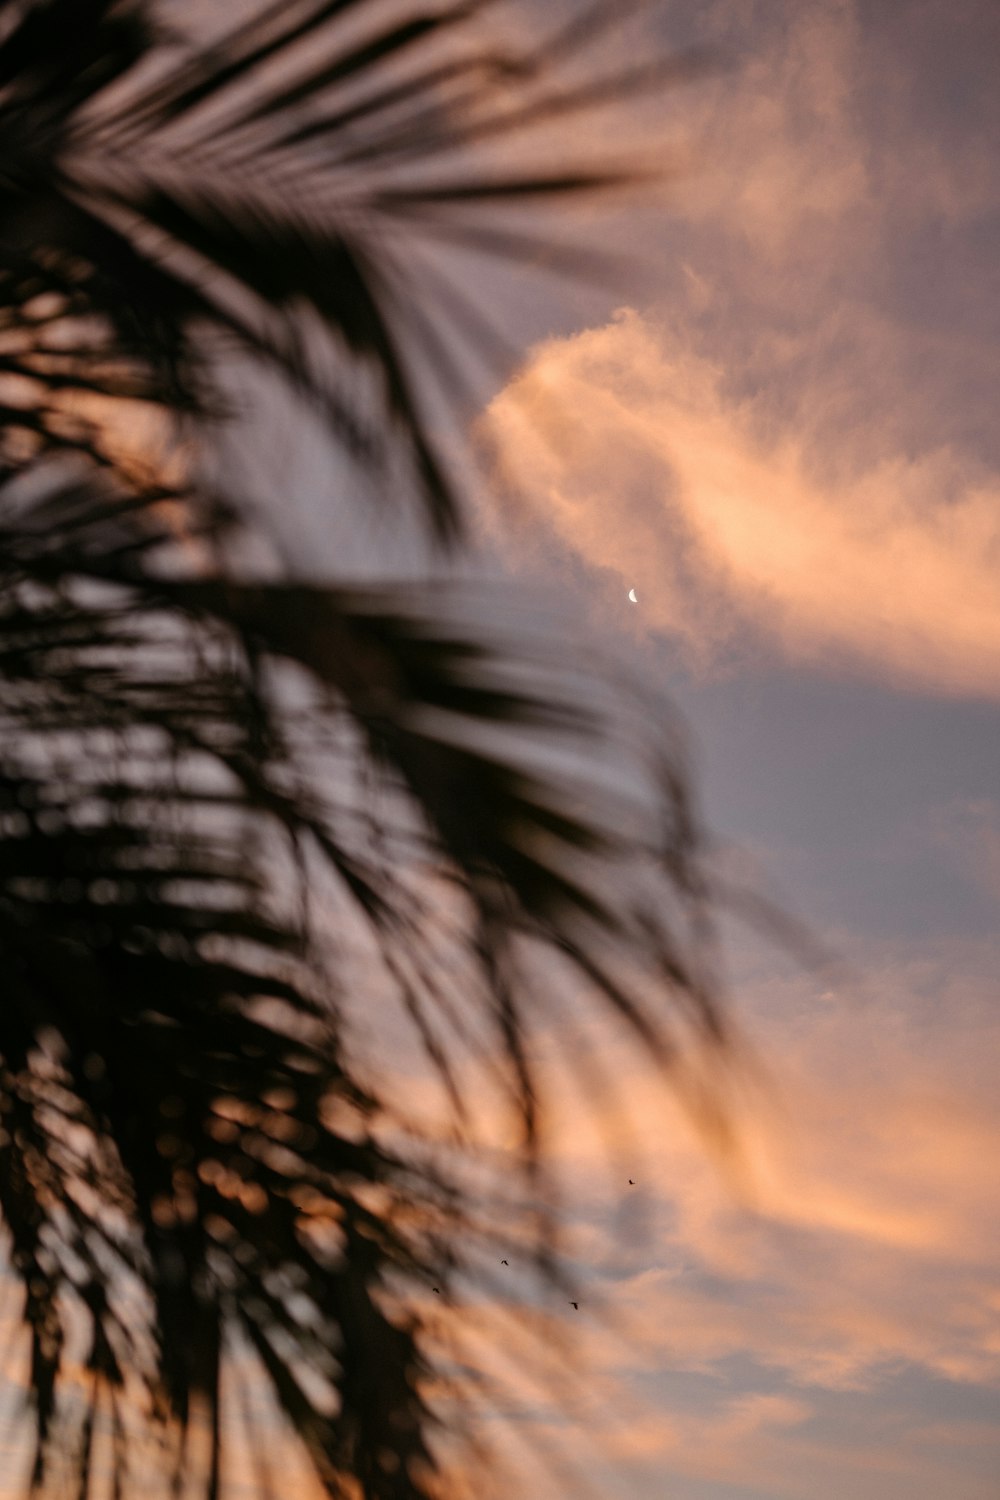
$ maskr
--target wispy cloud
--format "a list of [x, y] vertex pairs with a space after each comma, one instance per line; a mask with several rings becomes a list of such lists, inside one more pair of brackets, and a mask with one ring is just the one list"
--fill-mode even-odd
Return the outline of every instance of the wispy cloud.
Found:
[[[712, 1165], [690, 1120], [609, 1036], [594, 1039], [642, 1129], [626, 1172], [606, 1148], [618, 1129], [568, 1086], [557, 1091], [549, 1129], [553, 1161], [579, 1213], [573, 1236], [582, 1282], [579, 1315], [557, 1299], [523, 1301], [514, 1246], [510, 1301], [490, 1292], [448, 1315], [446, 1326], [471, 1366], [497, 1385], [495, 1432], [542, 1439], [623, 1485], [628, 1496], [658, 1495], [668, 1480], [682, 1498], [751, 1482], [755, 1493], [800, 1497], [932, 1494], [935, 1484], [964, 1497], [984, 1496], [980, 1473], [1000, 1448], [1000, 1424], [970, 1419], [971, 1447], [957, 1440], [948, 1421], [925, 1438], [908, 1381], [949, 1390], [991, 1388], [1000, 1378], [1000, 1282], [994, 1262], [1000, 1215], [995, 1163], [1000, 1152], [1000, 1116], [992, 1064], [1000, 1045], [989, 957], [976, 967], [955, 948], [869, 962], [864, 1004], [803, 979], [769, 976], [747, 999], [749, 1035], [765, 1040], [773, 1087], [732, 1096], [744, 1157], [737, 1175]], [[540, 1040], [540, 1060], [556, 1080], [567, 1037]], [[525, 1362], [539, 1377], [526, 1384]]]
[[688, 339], [632, 311], [623, 311], [607, 326], [540, 346], [526, 370], [492, 405], [491, 414], [545, 523], [592, 565], [614, 571], [622, 588], [635, 587], [648, 624], [678, 633], [702, 657], [731, 652], [748, 630], [789, 659], [835, 664], [941, 691], [1000, 696], [1000, 481], [967, 475], [959, 456], [944, 449], [912, 456], [889, 452], [877, 463], [852, 467], [845, 452], [823, 454], [794, 421], [783, 428], [755, 398], [729, 395], [721, 366], [694, 351]]
[[642, 310], [628, 309], [577, 335], [541, 342], [490, 411], [541, 530], [590, 566], [592, 591], [637, 589], [642, 620], [685, 641], [694, 659], [715, 666], [751, 651], [941, 693], [1000, 696], [1000, 456], [994, 413], [995, 258], [986, 215], [995, 163], [945, 87], [950, 41], [966, 61], [971, 119], [994, 118], [974, 64], [976, 25], [948, 31], [933, 7], [908, 6], [906, 28], [876, 20], [849, 0], [753, 8], [713, 0], [701, 12], [705, 35], [739, 56], [739, 65], [677, 99], [678, 126], [697, 147], [699, 167], [673, 194], [674, 215], [652, 247], [662, 266], [660, 289]]

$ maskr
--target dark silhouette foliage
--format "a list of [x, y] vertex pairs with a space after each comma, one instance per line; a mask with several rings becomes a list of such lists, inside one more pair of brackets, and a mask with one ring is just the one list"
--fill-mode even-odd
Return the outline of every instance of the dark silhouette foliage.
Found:
[[[198, 463], [142, 465], [119, 441], [139, 410], [183, 434], [189, 457], [225, 417], [218, 362], [235, 356], [273, 369], [317, 412], [392, 505], [418, 504], [431, 534], [453, 548], [462, 538], [462, 500], [429, 435], [421, 383], [461, 384], [453, 350], [480, 337], [470, 312], [444, 297], [431, 304], [409, 268], [408, 246], [448, 241], [500, 256], [532, 257], [541, 241], [501, 219], [504, 205], [562, 200], [624, 179], [620, 164], [560, 159], [544, 172], [504, 157], [514, 135], [684, 71], [676, 61], [560, 85], [560, 69], [615, 23], [616, 8], [600, 3], [523, 56], [467, 45], [486, 0], [418, 8], [374, 0], [279, 0], [196, 45], [173, 32], [141, 0], [3, 0], [0, 6], [0, 833], [0, 1208], [28, 1340], [35, 1488], [88, 1497], [103, 1432], [116, 1495], [142, 1486], [136, 1423], [161, 1434], [160, 1471], [218, 1496], [229, 1443], [267, 1450], [267, 1433], [223, 1429], [220, 1390], [253, 1366], [331, 1495], [431, 1496], [437, 1469], [419, 1291], [447, 1294], [466, 1238], [486, 1231], [444, 1167], [407, 1134], [405, 1104], [353, 1064], [347, 1038], [357, 988], [338, 962], [342, 934], [361, 930], [460, 1113], [463, 1047], [493, 1065], [524, 1125], [526, 1167], [538, 1160], [531, 1028], [546, 1014], [547, 988], [525, 955], [547, 950], [665, 1063], [679, 1023], [718, 1038], [721, 1024], [700, 973], [705, 913], [697, 831], [669, 726], [650, 709], [641, 760], [659, 791], [641, 848], [562, 766], [559, 747], [600, 755], [611, 714], [543, 659], [541, 645], [455, 623], [445, 585], [339, 588], [240, 573], [232, 563], [249, 523], [239, 498], [198, 482]], [[585, 252], [549, 249], [559, 267], [585, 266]], [[442, 890], [451, 893], [447, 937], [434, 929]], [[543, 1225], [533, 1253], [554, 1272]]]

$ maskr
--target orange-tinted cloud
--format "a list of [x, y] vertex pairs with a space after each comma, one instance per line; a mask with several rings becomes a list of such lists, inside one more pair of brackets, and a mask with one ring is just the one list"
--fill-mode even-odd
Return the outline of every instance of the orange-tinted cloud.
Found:
[[[1000, 1448], [1000, 1425], [971, 1420], [969, 1453], [948, 1426], [921, 1439], [922, 1419], [895, 1397], [899, 1377], [988, 1387], [1000, 1379], [1000, 1284], [995, 1257], [1000, 1211], [995, 1165], [1000, 1149], [1000, 1118], [992, 1067], [1000, 1042], [988, 957], [962, 974], [957, 950], [868, 965], [864, 1005], [805, 980], [770, 978], [750, 1000], [758, 1021], [747, 1025], [772, 1074], [772, 1087], [731, 1096], [747, 1169], [735, 1179], [709, 1161], [691, 1120], [611, 1034], [592, 1037], [639, 1127], [630, 1158], [608, 1158], [617, 1123], [596, 1118], [608, 1101], [600, 1094], [585, 1101], [557, 1076], [571, 1041], [564, 1033], [539, 1043], [539, 1060], [557, 1084], [550, 1135], [553, 1158], [576, 1219], [571, 1235], [582, 1283], [579, 1315], [556, 1296], [540, 1301], [521, 1274], [515, 1238], [509, 1297], [490, 1289], [445, 1317], [447, 1332], [490, 1386], [480, 1418], [501, 1447], [538, 1438], [582, 1461], [591, 1478], [606, 1472], [636, 1496], [658, 1495], [668, 1483], [754, 1484], [763, 1493], [798, 1497], [930, 1493], [932, 1483], [970, 1500], [983, 1494], [977, 1474]], [[836, 1439], [825, 1421], [848, 1402], [855, 1413]], [[563, 1493], [535, 1476], [532, 1493]], [[878, 1426], [891, 1411], [892, 1442]], [[502, 1146], [494, 1168], [506, 1173]]]
[[830, 454], [804, 440], [793, 424], [782, 428], [751, 398], [729, 395], [723, 368], [695, 351], [687, 337], [625, 309], [606, 326], [539, 346], [524, 371], [493, 403], [489, 415], [541, 520], [590, 563], [615, 575], [620, 589], [636, 588], [644, 621], [682, 636], [702, 658], [732, 651], [748, 628], [792, 660], [847, 664], [870, 674], [946, 692], [1000, 696], [1000, 478], [965, 475], [957, 455], [935, 450], [914, 457], [888, 453], [880, 461], [852, 467], [849, 452]]
[[[762, 7], [752, 16], [734, 0], [709, 0], [699, 11], [698, 35], [739, 63], [672, 97], [672, 125], [693, 150], [698, 166], [672, 190], [670, 215], [628, 232], [660, 270], [641, 298], [646, 310], [599, 316], [587, 331], [539, 344], [489, 412], [538, 524], [589, 565], [591, 598], [638, 591], [637, 621], [675, 633], [705, 665], [754, 651], [859, 672], [932, 691], [996, 697], [1000, 690], [1000, 607], [994, 582], [1000, 557], [1000, 450], [995, 439], [995, 251], [989, 250], [995, 167], [975, 110], [997, 113], [975, 58], [997, 33], [986, 7], [964, 7], [964, 26], [945, 25], [933, 6], [917, 7], [906, 26], [848, 0]], [[967, 116], [949, 99], [945, 80], [965, 74], [971, 82]], [[512, 540], [515, 551], [532, 545], [530, 525]]]

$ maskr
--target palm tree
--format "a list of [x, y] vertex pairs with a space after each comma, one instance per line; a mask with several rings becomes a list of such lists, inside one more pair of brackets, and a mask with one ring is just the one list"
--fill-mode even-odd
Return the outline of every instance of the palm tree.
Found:
[[[419, 279], [411, 250], [446, 242], [498, 256], [534, 257], [540, 242], [501, 208], [591, 193], [622, 176], [620, 166], [560, 161], [550, 173], [517, 163], [520, 132], [668, 76], [676, 62], [571, 85], [560, 74], [615, 18], [603, 3], [519, 56], [474, 38], [487, 0], [411, 9], [379, 0], [279, 0], [196, 45], [163, 26], [146, 0], [1, 0], [0, 25], [0, 942], [7, 991], [0, 1019], [0, 1209], [21, 1301], [35, 1448], [29, 1484], [86, 1497], [102, 1465], [118, 1494], [143, 1483], [138, 1434], [157, 1434], [159, 1471], [215, 1500], [232, 1446], [267, 1448], [253, 1420], [234, 1438], [223, 1399], [252, 1378], [287, 1420], [329, 1495], [431, 1496], [439, 1478], [421, 1290], [451, 1288], [463, 1248], [492, 1232], [439, 1157], [422, 1148], [386, 1072], [368, 1078], [347, 1045], [358, 982], [344, 959], [350, 934], [366, 936], [370, 968], [397, 997], [460, 1115], [469, 1056], [495, 1072], [523, 1123], [525, 1170], [540, 1171], [531, 1026], [545, 1016], [552, 975], [531, 957], [544, 951], [666, 1063], [681, 1023], [719, 1039], [723, 1029], [701, 972], [706, 901], [686, 777], [663, 720], [648, 713], [638, 758], [657, 790], [656, 816], [640, 840], [567, 768], [566, 747], [599, 763], [614, 708], [564, 678], [539, 644], [468, 625], [439, 586], [318, 587], [274, 568], [262, 579], [234, 565], [250, 523], [240, 497], [206, 481], [201, 457], [226, 414], [220, 368], [233, 358], [267, 367], [316, 412], [391, 505], [417, 505], [432, 536], [454, 552], [465, 534], [463, 501], [428, 433], [425, 384], [460, 389], [456, 345], [489, 336], [454, 288]], [[146, 461], [125, 435], [139, 431], [182, 441], [170, 462]], [[540, 1220], [532, 1252], [555, 1277], [551, 1228]], [[551, 264], [586, 269], [585, 253], [547, 246]]]

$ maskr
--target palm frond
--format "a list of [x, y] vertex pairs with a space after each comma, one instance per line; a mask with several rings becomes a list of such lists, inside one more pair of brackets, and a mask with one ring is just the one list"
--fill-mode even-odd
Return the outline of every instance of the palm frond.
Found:
[[[469, 960], [479, 977], [462, 1010], [485, 1006], [485, 1052], [506, 1058], [506, 1088], [533, 1150], [538, 1085], [527, 1043], [546, 998], [517, 965], [518, 942], [540, 943], [569, 961], [657, 1055], [667, 1058], [672, 995], [688, 997], [694, 1024], [710, 1035], [717, 1015], [699, 985], [689, 915], [704, 903], [697, 879], [697, 838], [673, 761], [662, 842], [650, 840], [647, 862], [670, 862], [670, 881], [653, 888], [601, 877], [636, 849], [596, 796], [565, 776], [558, 746], [601, 749], [602, 717], [554, 690], [557, 675], [442, 620], [443, 598], [400, 586], [353, 591], [179, 576], [160, 559], [177, 541], [152, 509], [97, 476], [19, 508], [16, 529], [0, 529], [1, 583], [0, 939], [13, 976], [0, 1093], [9, 1102], [2, 1209], [18, 1274], [36, 1288], [28, 1301], [41, 1482], [51, 1450], [68, 1442], [58, 1416], [66, 1297], [89, 1309], [95, 1400], [141, 1381], [155, 1407], [182, 1430], [208, 1410], [217, 1470], [226, 1439], [216, 1413], [235, 1338], [248, 1344], [330, 1491], [351, 1472], [373, 1497], [423, 1493], [414, 1474], [432, 1474], [419, 1322], [400, 1323], [383, 1304], [390, 1281], [445, 1284], [463, 1206], [440, 1172], [385, 1149], [376, 1122], [406, 1115], [354, 1076], [341, 1036], [353, 1000], [320, 957], [323, 921], [299, 912], [291, 896], [304, 860], [319, 859], [368, 930], [435, 1066], [460, 1100], [462, 1071], [448, 969]], [[314, 768], [333, 745], [383, 779], [381, 832], [357, 821], [362, 804], [326, 794]], [[441, 943], [418, 890], [428, 875], [460, 888], [467, 913]], [[112, 1262], [145, 1316], [128, 1320], [107, 1289]], [[286, 688], [291, 663], [312, 684], [308, 705]], [[623, 976], [613, 954], [625, 945], [642, 984]], [[275, 1279], [296, 1291], [301, 1318], [270, 1288]], [[318, 1396], [297, 1377], [303, 1367], [321, 1382]]]
[[[117, 356], [137, 358], [154, 372], [150, 394], [174, 411], [205, 409], [205, 329], [276, 366], [324, 410], [338, 438], [389, 480], [388, 451], [404, 455], [435, 532], [443, 539], [459, 534], [462, 510], [452, 479], [427, 436], [422, 384], [434, 377], [440, 360], [401, 301], [388, 293], [393, 241], [451, 231], [473, 248], [486, 247], [487, 231], [466, 222], [469, 212], [587, 194], [634, 177], [634, 164], [568, 158], [552, 167], [499, 168], [476, 153], [483, 141], [503, 139], [692, 70], [685, 60], [562, 90], [538, 86], [558, 60], [597, 40], [612, 20], [607, 7], [520, 56], [466, 44], [486, 1], [466, 0], [403, 15], [375, 0], [328, 0], [262, 10], [199, 52], [162, 45], [161, 76], [138, 92], [128, 80], [157, 50], [151, 7], [94, 0], [82, 10], [53, 0], [28, 6], [0, 50], [0, 122], [5, 150], [4, 241], [15, 258], [31, 257], [36, 275], [51, 271], [50, 287], [108, 326]], [[311, 330], [323, 330], [337, 350], [375, 376], [379, 403], [367, 412], [348, 397], [349, 378], [330, 382], [328, 363], [313, 357]], [[51, 54], [52, 33], [87, 37], [78, 54]], [[511, 232], [493, 248], [508, 256], [534, 253]], [[550, 253], [555, 266], [573, 258], [556, 244]], [[405, 245], [396, 246], [395, 264], [406, 263]], [[431, 293], [413, 285], [409, 302]]]
[[[377, 1104], [353, 1079], [344, 1059], [336, 1004], [323, 990], [307, 934], [267, 870], [281, 862], [279, 830], [301, 832], [307, 818], [290, 819], [281, 733], [204, 610], [185, 616], [159, 601], [93, 590], [109, 559], [134, 573], [144, 552], [124, 542], [120, 504], [105, 519], [97, 492], [82, 524], [79, 493], [47, 503], [45, 532], [21, 523], [0, 598], [3, 747], [0, 775], [0, 940], [9, 976], [0, 1079], [4, 1116], [0, 1201], [14, 1268], [29, 1290], [24, 1313], [32, 1333], [31, 1381], [38, 1434], [37, 1484], [69, 1441], [59, 1406], [67, 1316], [86, 1310], [92, 1343], [84, 1361], [98, 1396], [143, 1384], [153, 1408], [182, 1430], [207, 1411], [214, 1438], [205, 1494], [214, 1495], [224, 1439], [217, 1418], [222, 1370], [237, 1334], [255, 1349], [274, 1396], [306, 1441], [318, 1471], [334, 1493], [342, 1475], [358, 1474], [373, 1497], [423, 1493], [409, 1475], [424, 1453], [428, 1418], [418, 1383], [424, 1368], [414, 1330], [389, 1320], [376, 1294], [389, 1271], [419, 1280], [440, 1272], [436, 1236], [453, 1214], [443, 1187], [379, 1146], [369, 1126]], [[428, 1210], [419, 1232], [403, 1227], [401, 1209], [416, 1195]], [[122, 1481], [128, 1472], [128, 1444], [113, 1459]], [[58, 533], [50, 522], [59, 510], [73, 518]], [[365, 1200], [375, 1187], [383, 1192], [378, 1213]], [[111, 546], [102, 555], [93, 532], [103, 529]], [[89, 1453], [92, 1403], [79, 1460]]]
[[[380, 0], [281, 0], [198, 48], [161, 29], [144, 0], [8, 0], [0, 6], [0, 943], [9, 992], [0, 1031], [0, 1213], [24, 1298], [38, 1493], [68, 1480], [85, 1500], [104, 1451], [122, 1494], [144, 1488], [138, 1431], [154, 1431], [175, 1486], [217, 1500], [231, 1440], [225, 1392], [247, 1380], [286, 1418], [330, 1495], [429, 1499], [439, 1478], [423, 1290], [451, 1288], [463, 1247], [487, 1242], [492, 1229], [409, 1119], [390, 1078], [360, 1067], [350, 1043], [361, 994], [344, 955], [357, 934], [371, 952], [370, 983], [392, 993], [461, 1115], [471, 1056], [492, 1075], [522, 1124], [527, 1167], [540, 1165], [533, 1029], [553, 1014], [552, 965], [559, 962], [664, 1062], [681, 1027], [717, 1043], [724, 1032], [703, 967], [709, 904], [700, 871], [700, 834], [670, 723], [566, 667], [539, 634], [478, 624], [457, 582], [330, 587], [239, 577], [230, 562], [247, 525], [243, 498], [192, 484], [198, 463], [127, 462], [114, 432], [141, 409], [156, 430], [206, 441], [226, 413], [217, 372], [223, 353], [269, 365], [322, 410], [335, 438], [395, 495], [414, 497], [439, 538], [461, 535], [462, 498], [427, 429], [424, 378], [461, 387], [461, 340], [485, 347], [483, 325], [454, 288], [425, 303], [416, 255], [444, 237], [485, 252], [596, 271], [600, 265], [496, 214], [591, 194], [627, 179], [632, 169], [569, 151], [540, 170], [502, 152], [522, 132], [670, 75], [657, 67], [558, 88], [557, 69], [604, 35], [617, 13], [601, 3], [535, 48], [467, 47], [489, 0], [403, 11]], [[544, 1223], [531, 1241], [536, 1268], [558, 1277]], [[615, 730], [623, 714], [648, 736], [636, 746]]]

